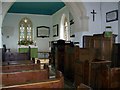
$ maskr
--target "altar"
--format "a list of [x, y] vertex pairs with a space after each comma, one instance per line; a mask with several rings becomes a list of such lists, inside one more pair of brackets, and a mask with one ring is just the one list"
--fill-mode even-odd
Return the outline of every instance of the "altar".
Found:
[[31, 58], [38, 58], [38, 46], [32, 45], [24, 46], [26, 45], [18, 45], [18, 52], [21, 53], [25, 53], [29, 52], [29, 46], [30, 48], [30, 54]]

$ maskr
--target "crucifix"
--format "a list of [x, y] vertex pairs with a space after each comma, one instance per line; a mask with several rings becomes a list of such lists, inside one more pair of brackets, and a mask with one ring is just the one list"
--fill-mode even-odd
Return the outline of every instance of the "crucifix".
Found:
[[93, 14], [93, 22], [95, 19], [95, 14], [97, 14], [93, 8], [93, 11], [90, 13]]

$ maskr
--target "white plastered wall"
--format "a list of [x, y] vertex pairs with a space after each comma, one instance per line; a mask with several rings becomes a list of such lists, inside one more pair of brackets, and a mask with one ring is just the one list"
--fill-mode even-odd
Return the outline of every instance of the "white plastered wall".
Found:
[[[75, 32], [83, 31], [87, 31], [88, 29], [88, 17], [86, 15], [86, 10], [82, 2], [66, 2], [66, 0], [63, 0], [63, 3], [64, 1], [66, 5], [69, 9], [70, 10], [72, 15], [73, 15], [75, 22], [75, 29], [76, 27], [75, 31], [76, 30]], [[2, 3], [4, 4], [3, 7], [4, 5], [3, 10], [3, 20], [4, 18], [4, 17], [6, 14], [8, 10], [9, 9], [15, 0], [11, 0], [14, 1], [12, 2], [7, 3], [9, 2]]]

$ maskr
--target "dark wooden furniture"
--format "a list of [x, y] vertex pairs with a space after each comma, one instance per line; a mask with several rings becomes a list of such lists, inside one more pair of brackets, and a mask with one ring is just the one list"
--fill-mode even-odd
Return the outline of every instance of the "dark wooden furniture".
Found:
[[27, 90], [41, 89], [50, 88], [63, 88], [64, 86], [64, 80], [62, 74], [63, 73], [57, 72], [56, 78], [54, 79], [48, 79], [48, 70], [44, 70], [46, 69], [42, 70], [35, 70], [19, 72], [7, 73], [0, 73], [0, 78], [2, 75], [2, 90], [9, 90], [7, 89], [14, 90], [24, 89]]
[[64, 65], [65, 59], [64, 60], [65, 56], [65, 41], [63, 40], [58, 40], [57, 43], [57, 47], [55, 47], [55, 63], [57, 70], [60, 70], [64, 75], [64, 67], [65, 63]]
[[[64, 59], [64, 72], [65, 78], [66, 76], [69, 80], [74, 81], [74, 70], [75, 56], [75, 49], [74, 45], [68, 45], [70, 44], [66, 45], [65, 44], [65, 49], [64, 56], [65, 54]], [[77, 57], [76, 56], [76, 58], [77, 58]]]
[[93, 36], [85, 35], [83, 37], [83, 48], [93, 48]]
[[33, 64], [34, 62], [34, 60], [14, 60], [12, 61], [6, 61], [2, 62], [2, 66], [13, 65], [26, 64]]
[[96, 90], [97, 89], [104, 88], [108, 88], [109, 86], [109, 80], [110, 80], [109, 78], [110, 74], [109, 76], [110, 66], [110, 61], [101, 61], [101, 59], [98, 63], [98, 59], [96, 63], [96, 61], [88, 62], [89, 61], [80, 62], [82, 61], [77, 61], [75, 64], [76, 68], [75, 69], [75, 83], [76, 87], [81, 83], [83, 83], [91, 87]]
[[99, 61], [97, 60], [90, 63], [86, 62], [76, 62], [75, 77], [75, 83], [76, 87], [80, 85], [82, 83], [86, 84], [86, 85], [91, 87], [92, 88], [94, 89], [92, 90], [98, 90], [103, 89], [107, 90], [112, 89], [110, 88], [116, 89], [118, 90], [120, 87], [120, 68], [110, 68], [110, 66], [111, 62], [109, 61], [101, 61], [101, 60]]
[[111, 68], [110, 71], [110, 88], [116, 88], [118, 90], [120, 89], [120, 68]]
[[31, 70], [40, 70], [41, 69], [39, 64], [33, 64], [35, 63], [31, 64], [21, 64], [9, 65], [11, 64], [8, 65], [0, 66], [0, 70], [2, 70], [2, 73], [6, 73], [15, 72], [19, 72]]
[[53, 41], [52, 44], [51, 55], [53, 62], [53, 63], [56, 68], [56, 69], [61, 71], [65, 77], [66, 78], [67, 78], [72, 81], [74, 81], [74, 65], [75, 59], [79, 59], [79, 53], [77, 51], [79, 47], [75, 47], [73, 43], [73, 42], [61, 40], [57, 40], [59, 41]]
[[79, 61], [76, 61], [75, 64], [75, 75], [74, 76], [75, 78], [74, 79], [76, 88], [80, 83], [83, 83], [85, 81], [83, 80], [84, 76], [83, 78], [84, 68], [83, 70], [84, 66], [83, 63]]
[[110, 67], [111, 61], [107, 61], [106, 59], [105, 61], [99, 60], [101, 61], [96, 60], [96, 61], [91, 62], [91, 66], [90, 64], [91, 68], [90, 81], [90, 85], [93, 89], [97, 89], [95, 88], [100, 89], [105, 88], [106, 89], [110, 87]]
[[77, 59], [84, 62], [85, 61], [89, 61], [90, 62], [94, 60], [95, 58], [96, 60], [96, 49], [92, 48], [79, 48], [79, 59]]
[[111, 70], [111, 66], [114, 67], [119, 67], [119, 44], [115, 44], [115, 39], [116, 35], [112, 35], [111, 37], [105, 37], [104, 34], [94, 34], [93, 36], [89, 36], [87, 35], [83, 36], [83, 47], [85, 48], [80, 48], [79, 51], [79, 58], [75, 63], [75, 83], [76, 87], [80, 85], [80, 83], [83, 83], [88, 86], [92, 87], [93, 90], [98, 90], [103, 88], [107, 89], [112, 88], [120, 88], [120, 77], [119, 79], [120, 74], [119, 72], [120, 70], [118, 69], [112, 68]]
[[115, 44], [115, 39], [116, 35], [112, 35], [112, 37], [104, 37], [104, 34], [100, 35], [93, 35], [94, 43], [94, 48], [98, 49], [96, 50], [97, 52], [96, 51], [97, 55], [98, 58], [96, 59], [105, 60], [110, 60], [111, 62], [111, 58], [113, 46], [114, 42]]
[[92, 90], [92, 88], [82, 83], [77, 87], [77, 90]]
[[4, 62], [13, 61], [26, 60], [30, 60], [31, 59], [31, 55], [30, 54], [31, 49], [30, 46], [27, 53], [11, 52], [10, 50], [8, 51], [7, 52], [3, 46], [2, 53], [2, 61]]
[[74, 46], [74, 59], [75, 61], [79, 60], [79, 46]]
[[[108, 77], [111, 76], [107, 73], [109, 73], [111, 61], [103, 60], [96, 59], [96, 49], [92, 48], [79, 48], [79, 59], [75, 61], [75, 86], [77, 87], [80, 83], [84, 83], [84, 84], [89, 86], [93, 88], [104, 88], [109, 87], [109, 81]], [[104, 85], [103, 82], [106, 82]], [[99, 79], [100, 77], [100, 81]]]
[[56, 64], [55, 60], [56, 62], [55, 58], [56, 60], [56, 56], [57, 52], [56, 54], [57, 46], [57, 41], [51, 41], [51, 63], [55, 68], [56, 66], [55, 62]]
[[46, 80], [48, 79], [48, 71], [46, 70], [29, 70], [29, 71], [15, 72], [6, 73], [2, 73], [2, 84], [5, 86], [17, 85], [21, 83], [22, 84], [26, 83], [35, 82]]
[[111, 67], [120, 67], [120, 55], [119, 57], [120, 53], [120, 43], [117, 43], [113, 44], [112, 56], [112, 60]]
[[12, 52], [14, 53], [10, 52], [6, 52], [5, 55], [5, 61], [11, 61], [24, 60], [29, 60], [28, 53], [24, 53]]
[[78, 58], [75, 62], [75, 85], [77, 86], [81, 83], [83, 83], [87, 85], [89, 85], [90, 81], [89, 78], [90, 80], [90, 75], [89, 77], [90, 73], [90, 69], [89, 66], [91, 62], [95, 59], [95, 49], [91, 48], [93, 49], [89, 48], [78, 48], [79, 52], [79, 60]]
[[115, 44], [115, 39], [116, 35], [112, 35], [111, 37], [105, 37], [104, 34], [95, 34], [92, 36], [86, 36], [88, 35], [84, 36], [83, 37], [83, 47], [86, 48], [92, 48], [96, 49], [96, 59], [103, 60], [111, 60], [112, 50], [114, 42]]

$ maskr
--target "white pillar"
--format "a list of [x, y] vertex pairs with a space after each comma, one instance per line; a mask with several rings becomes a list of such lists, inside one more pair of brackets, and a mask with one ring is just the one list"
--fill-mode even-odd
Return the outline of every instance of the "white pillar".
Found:
[[118, 43], [120, 43], [120, 2], [119, 0], [118, 7]]
[[0, 48], [2, 48], [2, 15], [0, 15]]
[[[1, 35], [2, 29], [1, 30], [2, 25], [2, 2], [0, 0], [0, 65], [2, 65], [2, 33]], [[1, 79], [0, 82], [0, 88], [1, 90], [2, 83]], [[0, 68], [0, 73], [2, 71]]]
[[2, 2], [0, 2], [0, 48], [2, 48]]

